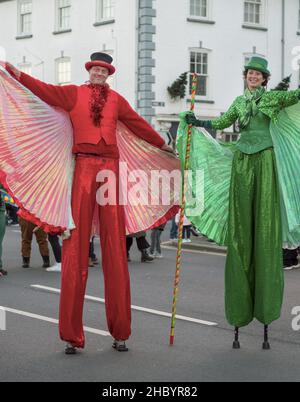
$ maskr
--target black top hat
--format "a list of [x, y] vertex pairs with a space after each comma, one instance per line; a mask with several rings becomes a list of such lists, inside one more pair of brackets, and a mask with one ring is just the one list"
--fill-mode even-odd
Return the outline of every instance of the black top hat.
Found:
[[109, 71], [109, 75], [112, 75], [115, 71], [115, 67], [111, 64], [113, 60], [113, 58], [108, 54], [100, 52], [94, 52], [90, 57], [91, 61], [86, 63], [85, 67], [88, 71], [94, 66], [101, 66], [107, 68]]
[[105, 53], [99, 52], [94, 52], [90, 57], [91, 61], [103, 61], [109, 64], [111, 64], [113, 60], [113, 58], [109, 55]]

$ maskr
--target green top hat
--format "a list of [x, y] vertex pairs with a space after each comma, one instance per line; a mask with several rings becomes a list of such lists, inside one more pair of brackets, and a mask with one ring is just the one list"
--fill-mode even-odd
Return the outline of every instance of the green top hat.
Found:
[[259, 71], [266, 74], [270, 75], [270, 71], [267, 69], [268, 65], [268, 61], [267, 60], [260, 57], [256, 57], [256, 56], [251, 58], [247, 65], [245, 65], [245, 69], [248, 70], [250, 69]]

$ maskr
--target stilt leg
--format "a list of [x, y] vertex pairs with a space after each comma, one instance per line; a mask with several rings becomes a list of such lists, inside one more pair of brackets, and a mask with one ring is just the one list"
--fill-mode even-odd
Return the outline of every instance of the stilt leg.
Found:
[[268, 325], [265, 325], [264, 328], [264, 341], [262, 346], [263, 350], [268, 350], [270, 349], [270, 345], [268, 339]]
[[237, 327], [235, 327], [234, 332], [234, 336], [233, 349], [240, 349], [239, 336], [239, 328]]

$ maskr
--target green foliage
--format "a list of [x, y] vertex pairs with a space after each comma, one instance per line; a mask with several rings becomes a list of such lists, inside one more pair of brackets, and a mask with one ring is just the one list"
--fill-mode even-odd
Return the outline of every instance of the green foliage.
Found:
[[188, 82], [187, 77], [188, 73], [186, 72], [184, 73], [182, 73], [179, 78], [174, 81], [172, 85], [167, 88], [169, 94], [172, 99], [176, 99], [179, 98], [181, 99], [185, 97], [187, 82]]
[[282, 80], [273, 90], [280, 91], [286, 91], [288, 90], [290, 85], [291, 75], [287, 77]]

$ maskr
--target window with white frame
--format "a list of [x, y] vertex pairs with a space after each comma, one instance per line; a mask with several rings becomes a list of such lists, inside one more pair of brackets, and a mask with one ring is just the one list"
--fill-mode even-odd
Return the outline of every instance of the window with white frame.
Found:
[[63, 57], [56, 59], [56, 81], [58, 85], [65, 85], [71, 83], [71, 61], [70, 57]]
[[198, 80], [196, 92], [196, 96], [202, 96], [206, 97], [208, 94], [208, 53], [201, 51], [192, 51], [190, 54], [190, 94], [192, 87], [192, 77], [193, 73], [198, 73]]
[[99, 22], [107, 20], [111, 20], [114, 19], [115, 4], [115, 0], [96, 0], [96, 21]]
[[247, 24], [262, 25], [263, 23], [263, 14], [264, 0], [248, 0], [244, 1], [244, 22]]
[[18, 69], [23, 72], [29, 75], [33, 74], [32, 73], [32, 67], [31, 63], [25, 62], [23, 63], [18, 64]]
[[248, 55], [244, 57], [244, 66], [246, 66], [250, 61], [252, 56], [250, 55]]
[[208, 0], [190, 0], [190, 16], [200, 18], [207, 18], [208, 16]]
[[56, 0], [56, 27], [57, 31], [70, 29], [71, 23], [71, 0]]
[[19, 0], [18, 5], [19, 23], [18, 21], [19, 31], [19, 35], [27, 35], [32, 33], [32, 0]]

